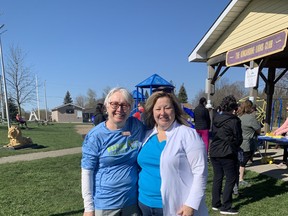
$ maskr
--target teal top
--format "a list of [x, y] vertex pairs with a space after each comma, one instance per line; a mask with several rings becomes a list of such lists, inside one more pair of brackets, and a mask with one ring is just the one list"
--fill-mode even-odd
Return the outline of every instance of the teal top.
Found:
[[145, 205], [154, 208], [162, 208], [162, 202], [160, 189], [161, 185], [160, 168], [160, 157], [167, 141], [158, 142], [157, 134], [150, 138], [142, 148], [138, 156], [137, 161], [141, 169], [139, 175], [138, 187], [139, 195], [138, 200]]

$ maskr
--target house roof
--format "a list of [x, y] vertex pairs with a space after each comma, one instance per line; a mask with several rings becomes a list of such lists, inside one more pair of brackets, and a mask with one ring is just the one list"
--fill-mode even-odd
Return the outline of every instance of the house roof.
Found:
[[67, 106], [68, 108], [68, 106], [72, 106], [74, 108], [78, 108], [83, 110], [84, 108], [71, 103], [67, 103], [69, 104], [64, 104], [60, 106], [53, 108], [52, 111], [54, 111]]
[[141, 82], [137, 85], [134, 87], [147, 88], [155, 88], [161, 86], [167, 86], [175, 88], [174, 87], [170, 82], [169, 82], [164, 79], [157, 74], [153, 74], [153, 75]]
[[189, 62], [206, 62], [207, 60], [207, 53], [215, 43], [221, 36], [225, 31], [236, 19], [239, 15], [252, 0], [231, 0], [231, 1], [226, 7], [207, 32], [193, 50], [190, 54], [188, 58]]
[[84, 108], [83, 111], [83, 113], [94, 113], [96, 109], [94, 108]]

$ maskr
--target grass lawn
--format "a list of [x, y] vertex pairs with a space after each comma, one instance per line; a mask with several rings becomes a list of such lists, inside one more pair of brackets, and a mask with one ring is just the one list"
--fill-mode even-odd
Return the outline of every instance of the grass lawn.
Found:
[[6, 148], [2, 148], [3, 145], [7, 145], [9, 143], [9, 139], [7, 138], [8, 132], [7, 126], [0, 125], [0, 157], [34, 152], [43, 151], [48, 151], [76, 147], [81, 147], [83, 139], [81, 135], [76, 132], [75, 128], [75, 124], [71, 123], [63, 123], [59, 124], [55, 123], [45, 126], [40, 125], [40, 126], [33, 122], [29, 122], [28, 125], [30, 129], [29, 130], [21, 129], [23, 137], [31, 137], [34, 144], [36, 144], [40, 147], [36, 149], [29, 148], [17, 150], [11, 150]]
[[[6, 164], [0, 164], [0, 180], [1, 184], [0, 191], [0, 215], [7, 216], [42, 216], [79, 216], [83, 214], [83, 205], [81, 196], [80, 173], [80, 164], [81, 154], [77, 154], [60, 157], [43, 159], [39, 160]], [[288, 183], [266, 176], [254, 172], [248, 171], [246, 175], [247, 179], [252, 185], [252, 187], [240, 189], [242, 195], [235, 198], [233, 204], [240, 211], [239, 216], [272, 216], [282, 216], [287, 215], [288, 209]], [[32, 130], [23, 131], [23, 136], [31, 136], [38, 144], [47, 147], [40, 149], [4, 150], [0, 149], [0, 157], [15, 154], [20, 154], [38, 151], [44, 151], [81, 146], [82, 138], [73, 128], [76, 125], [70, 124], [56, 124], [47, 126], [35, 126]], [[207, 188], [207, 204], [209, 209], [210, 215], [216, 216], [221, 214], [211, 210], [212, 169], [209, 165], [209, 176]], [[1, 125], [0, 130], [0, 141], [2, 145], [7, 143], [3, 139], [4, 137], [7, 141], [7, 131]], [[5, 136], [3, 134], [4, 130]]]

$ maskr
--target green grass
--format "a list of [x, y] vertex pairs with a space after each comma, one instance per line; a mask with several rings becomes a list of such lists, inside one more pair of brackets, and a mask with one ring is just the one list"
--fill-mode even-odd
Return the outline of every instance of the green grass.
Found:
[[[70, 123], [66, 123], [60, 124], [54, 123], [50, 125], [44, 126], [40, 125], [39, 127], [36, 123], [29, 122], [29, 130], [23, 129], [21, 130], [24, 137], [31, 137], [34, 144], [37, 144], [39, 148], [35, 149], [28, 148], [17, 150], [12, 150], [5, 148], [0, 148], [0, 157], [28, 153], [42, 151], [48, 151], [76, 147], [80, 147], [82, 143], [83, 139], [81, 135], [76, 132], [75, 128], [75, 124]], [[7, 126], [0, 125], [0, 145], [1, 147], [9, 143], [9, 139], [7, 138], [8, 132]]]
[[[81, 196], [80, 173], [80, 164], [81, 154], [66, 156], [18, 163], [4, 164], [0, 165], [0, 180], [1, 184], [0, 203], [0, 215], [10, 216], [15, 215], [40, 216], [38, 215], [49, 216], [78, 216], [82, 215], [83, 209], [83, 205]], [[242, 197], [234, 198], [233, 205], [240, 210], [239, 216], [256, 216], [260, 215], [265, 216], [282, 216], [287, 214], [288, 208], [287, 204], [288, 196], [288, 183], [253, 172], [247, 172], [247, 180], [253, 184], [250, 188], [241, 189]], [[209, 165], [209, 177], [207, 189], [207, 203], [211, 216], [221, 215], [211, 210], [211, 205], [212, 169]]]
[[[25, 216], [78, 216], [83, 215], [83, 205], [81, 196], [80, 173], [80, 164], [81, 154], [77, 154], [67, 156], [7, 164], [0, 164], [0, 216]], [[287, 201], [288, 199], [288, 182], [284, 182], [270, 177], [253, 172], [249, 171], [245, 174], [246, 179], [253, 185], [248, 188], [240, 189], [242, 196], [238, 197], [234, 197], [233, 206], [240, 211], [239, 216], [280, 216], [287, 215], [288, 209]], [[21, 154], [31, 152], [53, 150], [81, 146], [82, 140], [82, 136], [76, 133], [73, 124], [56, 124], [47, 126], [34, 126], [31, 130], [23, 131], [23, 136], [31, 136], [38, 144], [47, 147], [40, 149], [25, 149], [12, 151], [4, 150], [0, 150], [0, 157], [10, 154]], [[207, 205], [211, 216], [217, 216], [221, 214], [211, 210], [212, 169], [209, 165], [209, 174], [206, 197]], [[7, 128], [0, 126], [0, 143], [5, 144], [2, 138], [7, 138]]]
[[83, 211], [83, 207], [81, 195], [80, 174], [80, 164], [81, 154], [72, 155], [54, 158], [48, 158], [40, 160], [7, 164], [0, 165], [0, 180], [1, 184], [0, 201], [0, 216], [18, 216], [22, 215], [33, 216], [48, 215], [52, 216], [73, 215], [81, 215]]
[[[288, 207], [287, 203], [288, 195], [288, 182], [281, 181], [274, 178], [259, 174], [251, 171], [247, 171], [245, 175], [245, 180], [246, 180], [253, 185], [250, 187], [244, 188], [240, 188], [240, 196], [238, 197], [233, 196], [233, 207], [239, 210], [239, 215], [244, 216], [259, 216], [257, 215], [266, 216], [282, 216], [287, 215]], [[209, 176], [207, 188], [206, 199], [209, 210], [210, 216], [217, 216], [221, 215], [219, 212], [211, 210], [212, 182], [212, 168], [213, 167], [209, 166]]]

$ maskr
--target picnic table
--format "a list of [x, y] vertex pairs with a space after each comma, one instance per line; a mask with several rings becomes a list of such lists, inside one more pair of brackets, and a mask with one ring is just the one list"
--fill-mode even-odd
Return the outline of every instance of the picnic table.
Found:
[[285, 146], [288, 145], [288, 137], [280, 136], [273, 136], [259, 135], [258, 138], [258, 142], [259, 146], [263, 141], [264, 143], [265, 152], [264, 150], [264, 155], [263, 157], [260, 151], [259, 151], [262, 158], [264, 163], [264, 161], [270, 163], [272, 161], [273, 163], [273, 158], [269, 157], [267, 157], [267, 150], [269, 146], [268, 147], [268, 142], [276, 143], [276, 144]]

